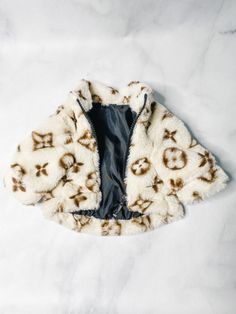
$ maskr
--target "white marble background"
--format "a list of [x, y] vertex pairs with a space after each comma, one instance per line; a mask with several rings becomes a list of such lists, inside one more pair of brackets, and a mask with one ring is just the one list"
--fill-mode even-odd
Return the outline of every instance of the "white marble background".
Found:
[[7, 314], [107, 314], [236, 314], [236, 199], [234, 178], [236, 174], [236, 122], [236, 1], [232, 0], [155, 0], [136, 1], [132, 0], [0, 0], [0, 174], [2, 178], [17, 143], [56, 108], [80, 78], [97, 80], [115, 87], [120, 87], [132, 80], [144, 81], [157, 90], [159, 100], [185, 121], [199, 141], [213, 152], [232, 179], [227, 189], [204, 202], [187, 207], [186, 219], [146, 234], [117, 238], [100, 238], [78, 234], [44, 219], [38, 208], [26, 207], [9, 197], [1, 185], [0, 228], [0, 314]]

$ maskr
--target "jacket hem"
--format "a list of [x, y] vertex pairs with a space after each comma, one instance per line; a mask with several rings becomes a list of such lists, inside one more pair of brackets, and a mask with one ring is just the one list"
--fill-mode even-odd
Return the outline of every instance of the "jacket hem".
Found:
[[51, 221], [53, 221], [69, 229], [79, 233], [85, 233], [97, 236], [114, 236], [133, 235], [154, 230], [162, 226], [179, 220], [185, 217], [184, 211], [179, 211], [175, 214], [169, 215], [162, 215], [159, 213], [154, 213], [144, 214], [136, 218], [132, 218], [128, 220], [124, 219], [106, 219], [96, 218], [92, 216], [80, 215], [76, 215], [69, 213], [63, 213], [57, 212], [50, 215], [51, 216], [46, 215], [45, 218]]

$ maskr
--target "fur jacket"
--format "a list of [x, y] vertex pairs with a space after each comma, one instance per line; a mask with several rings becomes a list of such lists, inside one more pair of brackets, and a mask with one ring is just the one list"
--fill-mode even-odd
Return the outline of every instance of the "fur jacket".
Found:
[[117, 89], [95, 81], [89, 81], [82, 79], [73, 91], [69, 92], [64, 102], [40, 125], [33, 130], [18, 146], [4, 178], [5, 187], [22, 203], [28, 205], [39, 205], [45, 217], [75, 231], [105, 236], [116, 235], [128, 235], [147, 231], [178, 220], [184, 216], [184, 205], [203, 200], [224, 188], [229, 178], [222, 168], [217, 163], [214, 156], [194, 139], [182, 121], [155, 99], [154, 92], [150, 86], [141, 82], [133, 81], [123, 88]]

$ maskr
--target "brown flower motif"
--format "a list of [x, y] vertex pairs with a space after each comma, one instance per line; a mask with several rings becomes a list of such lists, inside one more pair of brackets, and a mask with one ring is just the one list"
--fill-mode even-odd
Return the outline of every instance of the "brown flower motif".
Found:
[[149, 121], [151, 113], [151, 109], [147, 107], [144, 108], [146, 109], [144, 109], [142, 114], [139, 119], [138, 123], [143, 124], [146, 129], [148, 129], [148, 128], [151, 124], [151, 122]]
[[174, 215], [170, 213], [167, 212], [165, 215], [161, 215], [161, 219], [162, 223], [166, 224], [171, 223], [174, 217]]
[[56, 114], [57, 116], [63, 109], [64, 111], [64, 106], [62, 105], [61, 105], [57, 107]]
[[59, 213], [63, 213], [65, 208], [64, 204], [63, 203], [59, 203], [56, 208], [56, 212]]
[[166, 120], [164, 119], [169, 118], [173, 117], [173, 114], [167, 110], [165, 110], [162, 117], [162, 120]]
[[101, 223], [102, 233], [103, 236], [112, 235], [120, 235], [121, 233], [121, 225], [118, 221], [112, 220], [105, 220], [105, 221]]
[[163, 140], [167, 140], [169, 139], [176, 143], [176, 141], [175, 137], [174, 137], [177, 132], [177, 130], [171, 131], [169, 131], [169, 130], [165, 128], [164, 130], [163, 139]]
[[68, 183], [74, 181], [71, 179], [67, 179], [69, 178], [65, 175], [61, 178], [62, 184], [62, 186], [64, 186]]
[[128, 83], [128, 87], [129, 86], [135, 85], [140, 83], [140, 81], [132, 81]]
[[72, 168], [72, 172], [74, 173], [78, 173], [80, 170], [81, 166], [85, 165], [84, 164], [83, 162], [77, 162], [73, 164]]
[[86, 132], [76, 141], [79, 143], [83, 146], [90, 150], [94, 152], [96, 148], [96, 141], [92, 134], [89, 130], [84, 131]]
[[131, 169], [132, 173], [135, 175], [142, 175], [146, 173], [150, 168], [150, 164], [151, 165], [147, 157], [142, 157], [144, 158], [141, 158], [137, 160], [133, 163], [132, 162]]
[[51, 191], [46, 191], [36, 192], [40, 194], [41, 194], [42, 198], [41, 197], [41, 201], [46, 201], [51, 199], [54, 198], [53, 191], [54, 190], [49, 190]]
[[13, 164], [12, 163], [11, 167], [18, 175], [20, 177], [24, 176], [26, 174], [26, 170], [22, 167], [24, 166], [22, 166], [17, 163]]
[[197, 154], [201, 157], [201, 163], [200, 161], [199, 167], [202, 167], [208, 163], [209, 163], [210, 166], [213, 166], [213, 159], [211, 155], [208, 151], [205, 151], [204, 154], [200, 153]]
[[81, 202], [85, 201], [86, 199], [87, 201], [87, 197], [83, 194], [82, 189], [82, 187], [79, 187], [76, 194], [73, 195], [68, 198], [73, 199], [76, 206], [79, 207]]
[[13, 187], [12, 185], [13, 192], [19, 191], [19, 190], [23, 192], [26, 192], [26, 188], [24, 187], [22, 181], [20, 180], [15, 179], [17, 178], [12, 177]]
[[159, 178], [160, 177], [156, 175], [153, 180], [153, 181], [152, 185], [146, 187], [150, 187], [154, 189], [153, 190], [157, 193], [159, 192], [159, 185], [163, 185], [163, 180]]
[[171, 147], [166, 149], [165, 148], [163, 155], [163, 159], [162, 159], [165, 166], [171, 170], [179, 170], [185, 167], [187, 163], [187, 154], [182, 150], [175, 147]]
[[198, 142], [192, 137], [191, 136], [191, 141], [189, 147], [190, 148], [192, 148], [198, 145]]
[[192, 195], [194, 199], [194, 200], [199, 201], [203, 200], [202, 199], [202, 198], [201, 194], [197, 191], [193, 191]]
[[108, 87], [111, 89], [111, 94], [113, 94], [113, 95], [118, 93], [120, 92], [116, 89], [112, 87]]
[[36, 170], [37, 168], [36, 175], [38, 177], [42, 175], [47, 176], [48, 176], [48, 174], [46, 168], [48, 164], [48, 162], [42, 165], [38, 165], [40, 164], [35, 165]]
[[183, 178], [177, 178], [176, 180], [172, 179], [170, 179], [171, 190], [168, 195], [173, 195], [175, 196], [177, 192], [183, 188], [184, 184], [183, 180], [181, 179]]
[[64, 143], [66, 145], [73, 143], [73, 139], [72, 134], [69, 130], [66, 130], [65, 133], [66, 137]]
[[135, 224], [140, 227], [146, 231], [150, 229], [151, 229], [151, 219], [149, 215], [144, 215], [146, 216], [136, 217], [138, 218], [134, 218], [130, 221], [134, 224]]
[[77, 129], [77, 119], [75, 114], [73, 110], [72, 112], [69, 116], [69, 117], [72, 121], [74, 125], [76, 131]]
[[133, 211], [138, 211], [145, 212], [149, 206], [153, 203], [151, 200], [147, 199], [143, 199], [139, 193], [138, 197], [133, 204], [129, 205], [129, 208]]
[[71, 153], [65, 153], [59, 160], [59, 165], [66, 170], [68, 170], [75, 162], [75, 156]]
[[217, 169], [216, 169], [212, 167], [211, 167], [205, 176], [201, 176], [197, 178], [205, 182], [210, 183], [211, 183], [215, 181], [217, 177], [216, 172], [217, 174]]
[[76, 92], [80, 98], [82, 98], [84, 100], [88, 99], [83, 95], [82, 90], [80, 90], [76, 91]]
[[122, 102], [124, 104], [128, 104], [130, 101], [131, 96], [124, 96]]
[[32, 134], [33, 145], [33, 149], [34, 151], [40, 149], [53, 147], [53, 136], [52, 132], [44, 134], [41, 134], [37, 132], [33, 131]]
[[92, 172], [87, 175], [86, 183], [85, 183], [87, 188], [92, 192], [98, 192], [99, 188], [98, 189], [97, 174], [96, 172]]
[[77, 231], [81, 231], [85, 226], [89, 225], [92, 219], [90, 219], [92, 218], [84, 215], [73, 214], [73, 217], [76, 223], [76, 229]]

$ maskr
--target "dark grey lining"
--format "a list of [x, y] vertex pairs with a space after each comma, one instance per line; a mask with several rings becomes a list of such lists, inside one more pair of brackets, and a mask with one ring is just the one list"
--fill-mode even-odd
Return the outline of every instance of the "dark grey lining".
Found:
[[102, 201], [98, 210], [80, 210], [73, 213], [90, 216], [102, 219], [110, 219], [115, 217], [117, 219], [129, 219], [143, 215], [138, 212], [130, 212], [127, 207], [124, 197], [125, 193], [124, 174], [126, 163], [128, 148], [132, 130], [136, 121], [138, 115], [127, 105], [119, 105], [115, 104], [103, 105], [99, 103], [93, 103], [92, 107], [86, 114], [89, 121], [95, 134], [98, 145], [100, 167]]

